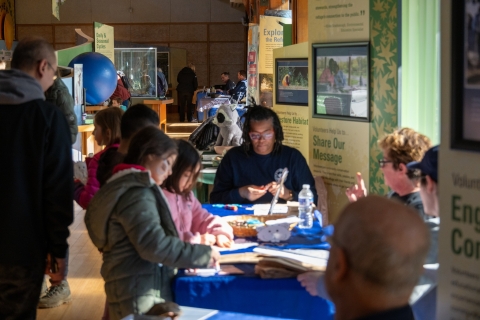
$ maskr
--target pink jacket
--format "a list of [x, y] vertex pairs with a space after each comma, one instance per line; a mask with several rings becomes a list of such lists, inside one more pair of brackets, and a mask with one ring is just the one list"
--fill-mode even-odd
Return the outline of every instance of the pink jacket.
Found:
[[98, 167], [98, 163], [102, 154], [109, 148], [114, 147], [118, 148], [119, 144], [114, 144], [109, 146], [103, 150], [95, 154], [90, 160], [87, 164], [88, 176], [87, 183], [84, 185], [80, 183], [76, 183], [74, 193], [74, 199], [83, 209], [87, 208], [90, 201], [99, 189], [100, 185], [96, 177]]
[[215, 235], [222, 234], [233, 240], [233, 231], [230, 225], [218, 216], [215, 216], [202, 208], [201, 203], [194, 196], [193, 192], [186, 196], [178, 195], [175, 193], [170, 192], [165, 189], [162, 189], [168, 201], [173, 219], [181, 240], [189, 242], [196, 242], [194, 239], [195, 233], [203, 234], [208, 233]]
[[325, 68], [319, 78], [319, 82], [322, 83], [330, 83], [332, 87], [334, 84], [334, 76], [329, 68], [327, 68], [329, 67]]

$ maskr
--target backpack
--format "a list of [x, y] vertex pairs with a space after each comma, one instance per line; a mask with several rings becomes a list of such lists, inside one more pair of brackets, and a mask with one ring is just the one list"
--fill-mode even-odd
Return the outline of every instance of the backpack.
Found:
[[129, 91], [133, 88], [132, 87], [129, 79], [125, 76], [121, 76], [120, 78], [125, 88]]
[[188, 140], [195, 146], [197, 150], [204, 150], [208, 149], [208, 147], [216, 142], [219, 132], [219, 128], [212, 122], [215, 116], [207, 118], [195, 131], [193, 131]]

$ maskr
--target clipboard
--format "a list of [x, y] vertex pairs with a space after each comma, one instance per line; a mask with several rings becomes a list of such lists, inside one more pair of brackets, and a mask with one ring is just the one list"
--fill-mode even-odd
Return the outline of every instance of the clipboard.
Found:
[[279, 186], [274, 197], [271, 202], [269, 212], [268, 210], [268, 215], [271, 215], [273, 211], [273, 209], [275, 205], [278, 200], [280, 192], [288, 175], [288, 171], [289, 172], [287, 168], [284, 168], [282, 172], [282, 175], [280, 181]]

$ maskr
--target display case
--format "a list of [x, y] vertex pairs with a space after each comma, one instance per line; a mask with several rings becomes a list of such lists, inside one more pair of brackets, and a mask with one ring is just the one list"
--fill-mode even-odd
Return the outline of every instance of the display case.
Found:
[[128, 80], [130, 89], [129, 87], [128, 89], [133, 97], [157, 97], [157, 79], [156, 75], [157, 61], [157, 52], [156, 48], [115, 48], [115, 66], [117, 70], [123, 72]]

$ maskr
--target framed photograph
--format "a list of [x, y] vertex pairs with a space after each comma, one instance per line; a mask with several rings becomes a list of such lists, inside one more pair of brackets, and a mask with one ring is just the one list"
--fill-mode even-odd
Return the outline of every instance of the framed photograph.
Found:
[[276, 70], [275, 86], [276, 94], [276, 104], [308, 106], [308, 58], [283, 58], [275, 60]]
[[358, 121], [370, 121], [369, 95], [369, 42], [355, 43], [315, 44], [313, 45], [314, 97], [313, 117], [328, 118]]
[[451, 109], [451, 148], [458, 149], [476, 151], [480, 151], [480, 3], [470, 0], [464, 0], [462, 1], [455, 1], [452, 6], [452, 21], [456, 21], [459, 23], [452, 23], [452, 42], [451, 46], [452, 50], [451, 65], [452, 76]]

